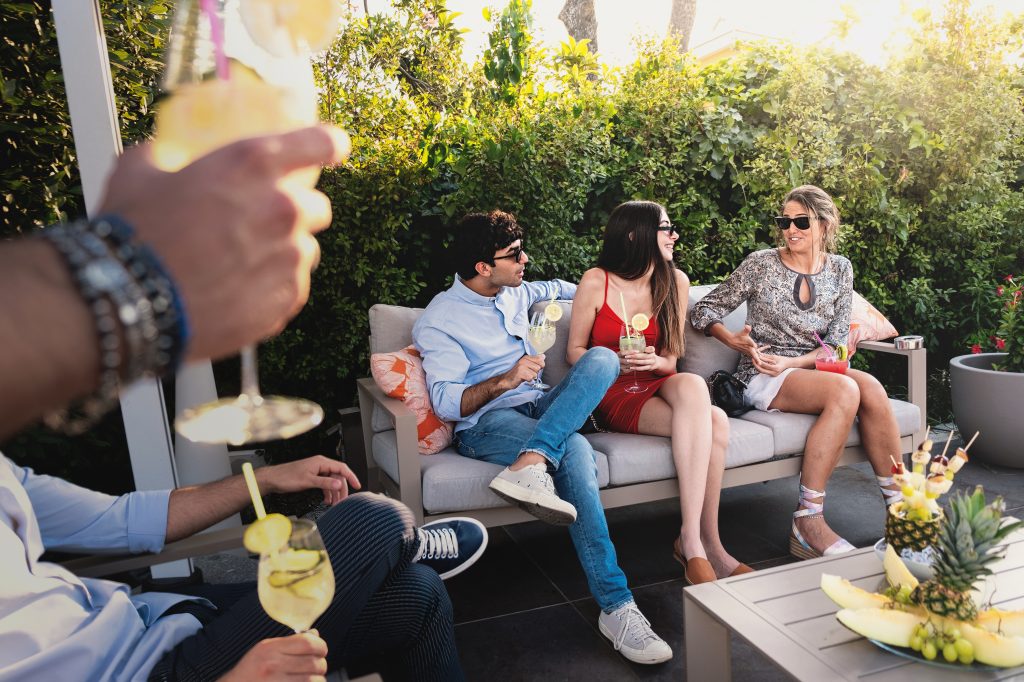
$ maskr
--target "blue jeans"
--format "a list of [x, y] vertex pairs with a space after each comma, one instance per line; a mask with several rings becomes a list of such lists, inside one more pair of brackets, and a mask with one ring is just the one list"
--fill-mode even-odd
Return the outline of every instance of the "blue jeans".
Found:
[[607, 613], [633, 600], [624, 574], [618, 565], [599, 494], [595, 453], [587, 440], [577, 432], [619, 374], [619, 362], [616, 354], [608, 348], [596, 347], [587, 351], [571, 369], [564, 379], [536, 402], [487, 412], [474, 426], [458, 432], [458, 450], [464, 456], [508, 466], [526, 451], [539, 452], [548, 459], [558, 494], [577, 509], [577, 520], [569, 526], [570, 534], [588, 581], [591, 592], [600, 607]]

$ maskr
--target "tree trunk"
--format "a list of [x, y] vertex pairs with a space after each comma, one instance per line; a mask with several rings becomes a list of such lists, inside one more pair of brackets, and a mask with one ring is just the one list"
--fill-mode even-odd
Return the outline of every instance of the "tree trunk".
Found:
[[597, 53], [597, 22], [594, 4], [594, 0], [566, 0], [560, 12], [559, 18], [565, 26], [570, 36], [577, 41], [589, 38], [589, 50], [593, 53]]
[[680, 49], [686, 52], [689, 48], [689, 43], [695, 18], [697, 0], [672, 0], [672, 9], [669, 24], [669, 31], [675, 33], [680, 42]]

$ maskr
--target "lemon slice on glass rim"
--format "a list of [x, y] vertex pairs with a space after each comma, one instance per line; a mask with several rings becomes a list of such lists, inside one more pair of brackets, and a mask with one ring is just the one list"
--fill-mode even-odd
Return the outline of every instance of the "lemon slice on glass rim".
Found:
[[316, 568], [325, 558], [322, 552], [315, 550], [290, 548], [273, 554], [270, 558], [270, 564], [273, 571], [291, 574], [304, 574]]
[[844, 361], [848, 359], [848, 347], [844, 344], [838, 344], [835, 349], [835, 356], [838, 361]]
[[636, 331], [641, 332], [645, 331], [649, 327], [650, 323], [649, 317], [642, 313], [636, 313], [631, 319], [631, 325]]
[[547, 320], [554, 322], [556, 322], [562, 318], [563, 314], [563, 310], [559, 304], [552, 302], [547, 305], [544, 309], [544, 315]]
[[243, 536], [243, 544], [247, 550], [256, 554], [265, 554], [276, 551], [287, 544], [292, 532], [292, 524], [289, 518], [279, 513], [271, 513], [249, 525], [246, 529]]
[[275, 56], [282, 57], [319, 52], [329, 47], [339, 32], [342, 3], [338, 0], [239, 0], [238, 12], [244, 26], [255, 43]]

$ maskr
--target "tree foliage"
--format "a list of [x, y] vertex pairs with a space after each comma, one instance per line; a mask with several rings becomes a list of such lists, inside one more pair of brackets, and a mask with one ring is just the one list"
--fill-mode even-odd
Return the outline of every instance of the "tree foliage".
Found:
[[[322, 237], [323, 256], [310, 303], [284, 334], [261, 348], [262, 379], [268, 392], [293, 393], [315, 398], [331, 411], [354, 401], [354, 378], [367, 374], [367, 310], [374, 302], [422, 306], [451, 280], [447, 254], [454, 222], [465, 212], [501, 208], [515, 212], [525, 227], [531, 277], [578, 277], [596, 258], [605, 219], [615, 204], [639, 197], [663, 202], [681, 233], [677, 260], [694, 282], [717, 282], [751, 251], [775, 241], [769, 219], [786, 191], [801, 182], [820, 185], [835, 196], [845, 222], [840, 250], [854, 262], [857, 288], [904, 332], [925, 334], [930, 352], [932, 417], [944, 418], [943, 371], [951, 355], [966, 352], [994, 280], [1024, 263], [1024, 195], [1021, 190], [1024, 126], [1020, 69], [1007, 58], [1020, 49], [1021, 26], [972, 9], [968, 0], [950, 0], [941, 14], [919, 13], [909, 48], [882, 69], [819, 46], [754, 45], [723, 61], [702, 67], [674, 39], [645, 45], [635, 62], [620, 70], [603, 67], [582, 39], [548, 51], [533, 42], [528, 0], [514, 0], [493, 13], [487, 50], [473, 65], [463, 62], [461, 37], [443, 0], [394, 0], [395, 13], [352, 17], [344, 34], [314, 65], [322, 89], [321, 114], [350, 130], [355, 148], [349, 164], [323, 172], [321, 187], [331, 198], [336, 222]], [[0, 4], [4, 37], [2, 58], [4, 231], [9, 234], [80, 212], [79, 192], [55, 46], [43, 1]], [[103, 2], [124, 134], [135, 140], [148, 130], [168, 6], [152, 0]]]

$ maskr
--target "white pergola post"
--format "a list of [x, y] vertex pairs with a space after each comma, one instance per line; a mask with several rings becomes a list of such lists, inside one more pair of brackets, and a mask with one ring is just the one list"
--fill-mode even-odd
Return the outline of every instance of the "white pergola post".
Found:
[[[98, 209], [104, 184], [122, 150], [108, 54], [98, 0], [52, 0], [52, 7], [86, 209], [90, 215]], [[122, 391], [121, 408], [136, 487], [140, 490], [164, 489], [204, 482], [231, 474], [226, 447], [197, 445], [179, 438], [176, 463], [175, 446], [166, 417], [167, 410], [160, 381], [143, 379]], [[196, 404], [216, 397], [211, 364], [205, 361], [185, 369], [190, 376], [178, 379], [184, 384], [177, 392], [179, 411], [189, 406], [183, 403], [186, 397]], [[154, 577], [186, 576], [191, 572], [190, 561], [178, 561], [153, 568]], [[239, 524], [235, 516], [225, 524]]]

